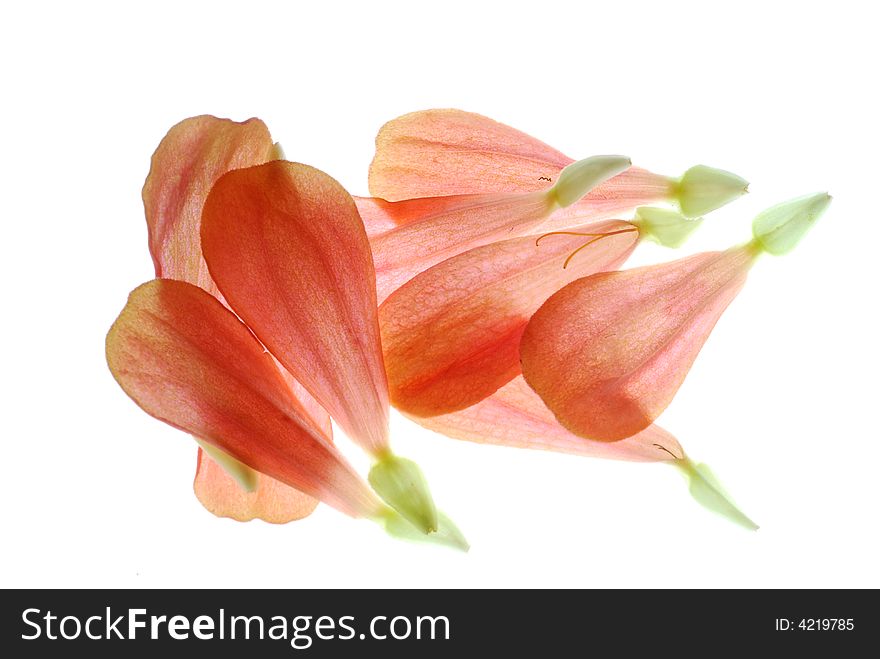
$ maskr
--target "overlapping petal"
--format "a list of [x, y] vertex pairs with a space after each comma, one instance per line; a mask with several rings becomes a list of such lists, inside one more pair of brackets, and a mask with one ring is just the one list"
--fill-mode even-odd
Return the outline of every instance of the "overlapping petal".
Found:
[[630, 437], [648, 427], [671, 401], [716, 322], [745, 282], [746, 276], [759, 251], [751, 244], [721, 252], [703, 253], [672, 262], [625, 271], [596, 274], [571, 283], [548, 299], [531, 319], [523, 335], [520, 348], [524, 377], [566, 428], [578, 435], [601, 441], [615, 441]]
[[107, 336], [107, 358], [110, 369], [125, 392], [150, 415], [198, 437], [258, 471], [321, 500], [352, 516], [375, 516], [381, 505], [328, 439], [316, 431], [305, 410], [293, 396], [272, 359], [244, 324], [215, 298], [193, 284], [169, 280], [153, 280], [133, 291], [127, 304]]
[[396, 213], [411, 216], [413, 220], [371, 239], [376, 272], [378, 301], [382, 302], [395, 290], [421, 272], [447, 259], [473, 248], [511, 237], [530, 233], [537, 229], [553, 211], [553, 202], [543, 193], [525, 193], [439, 197], [397, 202]]
[[191, 282], [214, 294], [218, 290], [210, 277], [199, 246], [199, 230], [202, 208], [211, 188], [218, 178], [230, 170], [261, 164], [274, 158], [274, 147], [268, 128], [256, 117], [241, 123], [206, 115], [186, 119], [172, 127], [153, 155], [151, 165], [142, 193], [149, 233], [149, 245], [157, 277]]
[[[389, 202], [424, 197], [477, 194], [538, 192], [555, 185], [563, 169], [572, 163], [572, 159], [533, 137], [481, 115], [452, 109], [413, 112], [383, 125], [376, 139], [376, 152], [370, 168], [370, 191], [373, 196]], [[675, 202], [688, 218], [703, 215], [736, 199], [747, 191], [748, 183], [736, 174], [698, 164], [679, 178], [664, 176], [636, 167], [630, 167], [596, 186], [575, 203], [554, 212], [544, 226], [544, 230], [558, 230], [596, 220], [618, 217], [636, 207], [661, 202]], [[380, 202], [364, 213], [370, 228], [387, 230], [390, 225], [407, 223], [412, 216]]]
[[[391, 201], [423, 197], [495, 193], [524, 193], [546, 190], [556, 181], [562, 169], [572, 163], [572, 159], [529, 135], [481, 115], [454, 109], [439, 109], [409, 113], [386, 123], [376, 138], [376, 153], [369, 172], [370, 195]], [[632, 208], [668, 198], [674, 188], [672, 179], [632, 167], [597, 187], [579, 202], [555, 217], [580, 217], [578, 224], [590, 219], [601, 219]]]
[[257, 487], [252, 491], [247, 491], [219, 464], [200, 449], [197, 458], [197, 464], [193, 487], [195, 494], [202, 505], [210, 512], [219, 517], [225, 517], [244, 522], [258, 518], [277, 525], [304, 518], [313, 512], [318, 503], [317, 499], [308, 496], [264, 474], [258, 474]]
[[[517, 193], [498, 193], [422, 198], [391, 203], [361, 199], [358, 203], [368, 221], [377, 279], [378, 298], [381, 303], [388, 295], [414, 276], [443, 261], [471, 249], [509, 238], [531, 234], [546, 226], [559, 211], [571, 206], [589, 190], [629, 166], [629, 159], [621, 156], [595, 156], [574, 163], [566, 168], [554, 185], [544, 191]], [[390, 222], [388, 216], [395, 216], [395, 228], [383, 232], [382, 228]]]
[[[639, 237], [639, 229], [625, 221], [606, 221], [584, 226], [575, 234], [546, 236], [540, 242], [533, 236], [496, 242], [466, 252], [435, 265], [398, 288], [380, 307], [379, 316], [391, 401], [400, 411], [417, 416], [431, 416], [457, 411], [481, 401], [520, 373], [519, 342], [529, 318], [551, 294], [570, 282], [586, 275], [619, 267], [635, 248]], [[565, 266], [567, 258], [590, 240], [595, 240]]]
[[218, 180], [207, 199], [202, 218], [202, 247], [212, 276], [229, 304], [288, 371], [302, 383], [351, 437], [376, 455], [387, 451], [388, 395], [379, 337], [374, 269], [368, 239], [352, 198], [337, 182], [322, 172], [305, 165], [276, 161], [230, 172]]
[[[307, 517], [317, 505], [317, 500], [265, 474], [252, 474], [257, 479], [253, 491], [246, 490], [219, 464], [199, 448], [193, 488], [198, 499], [207, 510], [220, 517], [227, 517], [240, 521], [259, 519], [272, 523], [284, 523]], [[302, 407], [305, 414], [304, 420], [312, 423], [317, 431], [330, 441], [332, 437], [332, 428], [329, 415], [302, 386], [282, 367], [278, 365], [279, 370], [294, 397]]]
[[[267, 127], [258, 118], [240, 122], [204, 115], [187, 119], [172, 127], [155, 152], [142, 194], [148, 228], [149, 247], [154, 263], [156, 276], [186, 281], [199, 286], [222, 300], [216, 285], [209, 275], [200, 244], [201, 213], [206, 198], [215, 181], [227, 171], [259, 164], [274, 159], [277, 153]], [[200, 502], [214, 514], [243, 521], [259, 517], [274, 522], [291, 521], [300, 518], [316, 505], [317, 501], [264, 475], [256, 479], [256, 492], [247, 492], [199, 448], [193, 489]], [[285, 372], [292, 391], [330, 438], [330, 417], [299, 384]]]
[[428, 418], [409, 417], [424, 427], [454, 438], [480, 443], [562, 452], [591, 457], [646, 462], [674, 461], [684, 456], [683, 449], [674, 437], [658, 426], [652, 425], [634, 436], [618, 442], [600, 442], [585, 439], [570, 432], [561, 426], [537, 394], [518, 376], [487, 398], [472, 406], [460, 411]]

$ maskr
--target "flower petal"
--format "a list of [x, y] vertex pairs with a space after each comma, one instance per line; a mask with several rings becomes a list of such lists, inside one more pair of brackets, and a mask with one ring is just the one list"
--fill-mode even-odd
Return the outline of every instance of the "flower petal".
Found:
[[470, 249], [506, 238], [530, 233], [540, 225], [553, 209], [553, 202], [543, 193], [488, 195], [472, 195], [449, 197], [438, 197], [397, 202], [396, 214], [409, 216], [412, 220], [371, 240], [377, 280], [377, 295], [380, 302], [403, 284], [430, 267]]
[[636, 436], [612, 443], [588, 440], [573, 434], [560, 425], [535, 392], [518, 376], [492, 395], [473, 406], [457, 412], [428, 418], [409, 417], [424, 427], [454, 438], [473, 442], [523, 448], [549, 450], [591, 457], [646, 462], [673, 461], [684, 456], [684, 451], [675, 438], [659, 426], [651, 425]]
[[397, 227], [397, 204], [385, 201], [378, 198], [353, 196], [354, 200], [368, 236], [370, 240]]
[[313, 512], [318, 503], [317, 500], [263, 474], [258, 475], [257, 487], [252, 493], [243, 490], [227, 471], [200, 449], [198, 455], [196, 473], [193, 486], [197, 498], [208, 511], [219, 517], [225, 517], [240, 521], [249, 521], [255, 519], [261, 519], [270, 523], [281, 524], [304, 518]]
[[[388, 122], [381, 128], [376, 140], [376, 154], [370, 167], [369, 188], [372, 196], [394, 201], [422, 197], [494, 193], [531, 192], [545, 190], [555, 183], [561, 170], [574, 161], [540, 141], [522, 132], [478, 114], [451, 109], [412, 112]], [[604, 219], [638, 206], [671, 199], [675, 193], [675, 180], [638, 168], [632, 167], [597, 187], [576, 204], [553, 216], [560, 224], [556, 228], [581, 224], [589, 220]]]
[[520, 348], [523, 376], [566, 428], [578, 435], [601, 441], [616, 441], [632, 436], [649, 426], [670, 403], [717, 320], [741, 288], [758, 251], [749, 245], [722, 252], [703, 253], [669, 263], [624, 271], [598, 274], [575, 281], [552, 296], [532, 317], [523, 335]]
[[[240, 123], [205, 115], [187, 119], [174, 126], [163, 139], [153, 156], [150, 171], [142, 193], [148, 227], [149, 247], [154, 260], [156, 276], [190, 282], [221, 298], [219, 291], [210, 276], [201, 252], [200, 229], [202, 206], [214, 182], [229, 170], [259, 164], [273, 159], [277, 153], [267, 128], [258, 118]], [[309, 507], [314, 508], [315, 500], [264, 475], [258, 479], [258, 489], [267, 488], [267, 493], [248, 494], [199, 448], [194, 486], [197, 497], [214, 514], [241, 520], [268, 515], [267, 521], [283, 523], [283, 511], [289, 511], [288, 521], [301, 518]], [[288, 378], [295, 395], [324, 427], [330, 428], [329, 417], [292, 378]]]
[[546, 179], [551, 177], [554, 182], [560, 170], [574, 161], [549, 146], [519, 131], [478, 114], [452, 109], [439, 109], [409, 113], [386, 123], [376, 137], [376, 153], [369, 170], [369, 186], [371, 195], [393, 201], [410, 198], [497, 192], [531, 192], [546, 189], [550, 184]]
[[387, 388], [379, 338], [374, 270], [368, 239], [352, 198], [333, 178], [311, 167], [276, 160], [260, 166], [231, 172], [218, 179], [207, 200], [202, 217], [202, 246], [211, 274], [229, 304], [288, 371], [308, 389], [352, 439], [375, 454], [386, 452], [389, 414]]
[[[606, 221], [579, 228], [587, 234], [545, 236], [538, 245], [535, 235], [482, 245], [434, 266], [397, 289], [380, 307], [379, 318], [391, 401], [400, 411], [419, 416], [432, 416], [460, 410], [484, 399], [519, 374], [519, 340], [530, 317], [550, 295], [569, 282], [595, 272], [618, 268], [638, 244], [639, 231], [633, 225], [620, 221]], [[568, 256], [595, 238], [594, 242], [581, 252], [564, 268]]]
[[185, 119], [171, 128], [154, 153], [142, 194], [149, 234], [149, 247], [154, 261], [156, 276], [191, 282], [213, 293], [217, 292], [201, 253], [199, 233], [200, 219], [204, 202], [214, 182], [222, 175], [231, 170], [263, 163], [273, 158], [273, 143], [266, 125], [256, 117], [241, 123], [206, 115]]
[[[317, 506], [317, 500], [264, 474], [256, 474], [256, 487], [254, 491], [245, 491], [233, 477], [199, 447], [193, 488], [197, 498], [208, 511], [219, 517], [226, 517], [241, 521], [261, 519], [270, 523], [282, 524], [307, 517]], [[332, 429], [329, 415], [300, 384], [278, 364], [279, 371], [290, 389], [293, 396], [302, 406], [307, 418], [326, 439], [332, 440]]]
[[552, 187], [544, 191], [512, 194], [464, 195], [409, 200], [395, 203], [383, 202], [383, 212], [409, 218], [391, 230], [374, 236], [371, 241], [377, 276], [378, 296], [380, 303], [393, 291], [419, 273], [440, 262], [474, 248], [508, 238], [527, 235], [546, 225], [554, 212], [574, 204], [586, 192], [629, 166], [629, 159], [622, 156], [595, 156], [570, 164]]
[[354, 516], [376, 515], [380, 506], [365, 483], [356, 475], [328, 439], [317, 432], [300, 403], [292, 395], [274, 362], [246, 327], [215, 298], [192, 284], [169, 280], [154, 280], [136, 289], [107, 336], [107, 358], [110, 369], [125, 392], [147, 413], [210, 443], [245, 464]]
[[479, 443], [530, 449], [547, 450], [589, 457], [640, 462], [661, 462], [675, 466], [687, 477], [692, 496], [702, 506], [725, 517], [746, 528], [754, 530], [758, 527], [738, 509], [705, 465], [695, 463], [688, 457], [675, 437], [655, 423], [633, 436], [616, 442], [602, 442], [586, 439], [570, 432], [561, 426], [535, 392], [519, 376], [487, 398], [473, 406], [457, 412], [428, 418], [409, 417], [424, 427], [452, 438]]

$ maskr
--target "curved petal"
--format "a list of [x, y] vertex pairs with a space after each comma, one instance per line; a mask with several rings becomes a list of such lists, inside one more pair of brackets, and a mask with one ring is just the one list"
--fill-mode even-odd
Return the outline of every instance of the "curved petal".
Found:
[[[520, 373], [519, 342], [529, 318], [549, 296], [571, 281], [587, 275], [619, 267], [635, 248], [639, 235], [637, 227], [619, 220], [582, 226], [576, 235], [555, 235], [539, 240], [532, 236], [492, 243], [466, 252], [425, 270], [393, 293], [378, 310], [391, 401], [400, 411], [417, 416], [432, 416], [460, 410], [481, 401]], [[592, 240], [596, 241], [585, 247], [565, 268], [566, 258]]]
[[368, 239], [352, 198], [333, 178], [309, 166], [279, 161], [234, 171], [219, 178], [206, 201], [202, 220], [202, 245], [210, 272], [229, 304], [288, 371], [312, 393], [350, 437], [373, 453], [387, 451], [389, 413], [387, 387], [379, 339], [374, 269]]
[[749, 245], [722, 252], [705, 253], [664, 264], [617, 272], [597, 274], [575, 281], [552, 296], [532, 317], [523, 335], [520, 348], [523, 376], [566, 428], [578, 435], [601, 441], [615, 441], [634, 435], [651, 424], [670, 403], [720, 315], [738, 293], [758, 252]]
[[256, 117], [241, 123], [206, 115], [186, 119], [172, 127], [153, 154], [150, 171], [143, 188], [142, 194], [148, 228], [150, 251], [154, 262], [156, 276], [191, 282], [212, 293], [217, 292], [201, 253], [199, 231], [202, 208], [210, 190], [216, 180], [230, 170], [260, 164], [273, 158], [273, 143], [267, 126]]
[[[154, 262], [156, 276], [186, 281], [199, 286], [222, 300], [216, 285], [209, 275], [201, 250], [200, 231], [201, 215], [204, 202], [215, 181], [229, 170], [259, 164], [275, 158], [276, 153], [268, 129], [262, 121], [254, 118], [241, 123], [204, 115], [187, 119], [174, 126], [163, 139], [154, 154], [142, 194], [148, 228], [149, 246]], [[273, 522], [291, 521], [303, 517], [304, 511], [315, 508], [315, 500], [264, 475], [258, 481], [258, 490], [267, 489], [265, 493], [247, 493], [199, 448], [194, 488], [198, 499], [214, 514], [244, 521], [258, 516]], [[329, 416], [293, 378], [288, 378], [295, 395], [318, 421], [319, 427], [330, 428]], [[283, 520], [285, 510], [289, 519]]]
[[[317, 500], [283, 483], [264, 474], [257, 474], [256, 489], [252, 492], [244, 491], [237, 481], [199, 447], [193, 487], [197, 498], [208, 511], [219, 517], [226, 517], [241, 521], [261, 519], [270, 523], [281, 524], [307, 517], [316, 508]], [[332, 429], [329, 415], [300, 384], [282, 367], [278, 365], [279, 370], [295, 399], [302, 405], [306, 420], [311, 421], [318, 432], [328, 440], [332, 440]]]
[[249, 466], [354, 516], [373, 516], [379, 511], [379, 503], [326, 437], [316, 432], [303, 407], [293, 396], [271, 358], [246, 327], [215, 298], [193, 284], [169, 280], [155, 280], [135, 289], [107, 337], [107, 358], [110, 369], [124, 391], [147, 413], [206, 441]]
[[519, 376], [487, 398], [473, 406], [457, 412], [428, 418], [409, 417], [426, 428], [453, 438], [479, 443], [529, 449], [547, 450], [590, 457], [640, 462], [662, 462], [673, 465], [683, 472], [689, 481], [691, 494], [700, 505], [727, 517], [736, 523], [753, 530], [758, 527], [736, 507], [705, 465], [697, 464], [690, 460], [675, 437], [654, 423], [632, 437], [615, 442], [600, 442], [586, 439], [572, 433], [561, 426], [535, 392]]
[[573, 160], [540, 141], [510, 127], [478, 114], [452, 109], [438, 109], [409, 113], [386, 123], [376, 137], [376, 153], [369, 170], [369, 189], [373, 196], [395, 201], [408, 198], [499, 192], [531, 192], [546, 189], [550, 184], [546, 179], [552, 177], [553, 181], [560, 171]]
[[[555, 183], [561, 170], [574, 161], [541, 141], [522, 132], [478, 114], [452, 109], [416, 111], [388, 122], [380, 130], [376, 140], [376, 154], [370, 167], [369, 188], [372, 196], [394, 201], [422, 197], [494, 193], [531, 192], [545, 190]], [[553, 216], [560, 224], [551, 228], [581, 224], [589, 220], [604, 219], [642, 205], [670, 199], [675, 195], [675, 181], [639, 168], [632, 167], [597, 187], [576, 204]]]
[[473, 406], [457, 412], [428, 418], [409, 417], [422, 426], [453, 438], [480, 443], [555, 451], [591, 457], [645, 462], [674, 461], [684, 456], [683, 449], [674, 437], [658, 426], [653, 425], [633, 437], [611, 443], [588, 440], [573, 434], [560, 425], [535, 392], [519, 376], [487, 398]]

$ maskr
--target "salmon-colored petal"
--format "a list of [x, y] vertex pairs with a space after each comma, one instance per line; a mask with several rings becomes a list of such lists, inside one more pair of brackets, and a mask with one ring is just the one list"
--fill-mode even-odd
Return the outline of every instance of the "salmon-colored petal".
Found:
[[121, 387], [146, 413], [202, 439], [258, 471], [355, 516], [374, 515], [379, 510], [375, 497], [328, 440], [316, 431], [299, 402], [293, 396], [271, 357], [241, 321], [215, 298], [192, 284], [169, 280], [154, 280], [135, 290], [107, 336], [107, 359], [111, 370]]
[[507, 238], [531, 233], [540, 227], [553, 210], [553, 202], [543, 193], [476, 195], [422, 199], [398, 202], [396, 213], [417, 218], [371, 239], [377, 282], [377, 294], [380, 302], [414, 276], [443, 261], [473, 248]]
[[[373, 196], [392, 201], [423, 197], [493, 193], [532, 192], [545, 190], [555, 183], [562, 169], [574, 161], [542, 142], [522, 132], [478, 114], [451, 109], [412, 112], [386, 123], [376, 138], [376, 153], [370, 168], [369, 181], [370, 192]], [[555, 215], [556, 229], [583, 223], [589, 220], [604, 219], [639, 206], [673, 198], [675, 193], [675, 181], [634, 166], [597, 187], [577, 203]]]
[[640, 462], [663, 462], [677, 467], [687, 477], [691, 494], [699, 504], [753, 531], [757, 526], [735, 506], [706, 466], [690, 460], [675, 437], [655, 423], [633, 436], [616, 442], [602, 442], [589, 440], [574, 434], [562, 427], [534, 391], [519, 376], [487, 398], [473, 406], [457, 412], [428, 418], [409, 417], [424, 427], [453, 438], [480, 443], [530, 449], [547, 450], [590, 457]]
[[575, 204], [587, 191], [630, 166], [630, 159], [622, 156], [594, 156], [569, 165], [553, 186], [545, 191], [509, 194], [465, 195], [416, 199], [383, 205], [381, 211], [411, 218], [392, 230], [374, 236], [371, 241], [377, 276], [378, 296], [380, 303], [394, 290], [419, 273], [440, 262], [474, 248], [504, 239], [530, 234], [545, 225], [554, 211]]
[[[252, 491], [247, 491], [221, 466], [199, 447], [197, 458], [196, 472], [193, 485], [195, 494], [204, 507], [218, 517], [226, 517], [241, 521], [260, 519], [272, 523], [281, 524], [304, 518], [316, 508], [317, 500], [264, 474], [257, 474], [256, 488]], [[318, 431], [329, 441], [332, 437], [332, 429], [329, 415], [291, 375], [279, 365], [280, 372], [290, 388], [293, 397], [302, 405], [306, 420], [310, 420]]]
[[[200, 231], [202, 207], [210, 189], [221, 175], [233, 169], [259, 164], [275, 158], [276, 153], [267, 126], [257, 118], [240, 123], [205, 115], [187, 119], [174, 126], [163, 139], [153, 156], [150, 171], [142, 193], [148, 227], [149, 246], [154, 262], [156, 276], [190, 282], [221, 298], [219, 291], [210, 276], [201, 252]], [[284, 510], [289, 514], [287, 521], [301, 518], [309, 508], [314, 508], [315, 500], [264, 475], [258, 481], [258, 489], [266, 492], [247, 493], [199, 448], [195, 481], [195, 491], [200, 501], [214, 514], [244, 520], [260, 517], [273, 522], [284, 522]], [[295, 395], [313, 415], [320, 427], [330, 428], [329, 415], [319, 407], [303, 388], [289, 377]]]
[[199, 231], [202, 208], [213, 183], [222, 175], [231, 170], [263, 163], [274, 158], [273, 143], [267, 126], [256, 117], [241, 123], [206, 115], [186, 119], [172, 127], [153, 155], [150, 169], [142, 193], [148, 227], [149, 245], [157, 277], [191, 282], [213, 293], [217, 292], [201, 253]]
[[229, 172], [218, 180], [206, 201], [202, 221], [202, 246], [211, 274], [229, 304], [292, 375], [302, 383], [353, 439], [375, 454], [387, 451], [388, 397], [378, 329], [375, 277], [368, 239], [352, 198], [334, 179], [309, 166], [275, 160], [261, 166]]
[[396, 210], [397, 204], [377, 198], [353, 196], [354, 200], [368, 236], [370, 240], [397, 227]]
[[553, 214], [543, 228], [548, 231], [565, 229], [589, 221], [619, 217], [640, 206], [663, 202], [673, 202], [676, 198], [674, 180], [637, 167], [630, 168], [596, 187], [576, 203]]
[[587, 440], [568, 431], [560, 425], [535, 392], [518, 376], [492, 395], [473, 406], [457, 412], [428, 418], [410, 417], [422, 426], [453, 438], [488, 444], [555, 451], [592, 457], [646, 462], [671, 461], [684, 456], [684, 451], [675, 438], [659, 426], [653, 425], [633, 437], [612, 443]]
[[389, 200], [449, 195], [476, 194], [491, 192], [524, 192], [539, 191], [549, 187], [548, 178], [554, 178], [572, 160], [544, 143], [524, 133], [480, 115], [453, 109], [439, 109], [409, 113], [386, 123], [376, 137], [376, 153], [369, 170], [369, 186], [371, 195]]
[[196, 472], [193, 487], [197, 498], [208, 511], [219, 517], [225, 517], [240, 521], [249, 521], [255, 519], [261, 519], [270, 523], [281, 524], [304, 518], [313, 512], [318, 503], [317, 499], [308, 496], [264, 474], [258, 476], [258, 487], [252, 492], [244, 491], [228, 472], [216, 462], [208, 457], [203, 450], [199, 449]]
[[[460, 254], [426, 270], [395, 291], [380, 307], [379, 316], [391, 401], [400, 411], [419, 416], [432, 416], [460, 410], [481, 401], [520, 373], [519, 342], [529, 318], [549, 296], [571, 281], [587, 275], [619, 267], [635, 248], [639, 237], [638, 229], [625, 221], [607, 221], [581, 227], [575, 235], [544, 236], [540, 241], [533, 236], [492, 243]], [[581, 251], [564, 267], [570, 254], [583, 247]]]
[[634, 435], [649, 426], [670, 403], [720, 315], [738, 293], [758, 252], [751, 244], [722, 252], [704, 253], [669, 263], [625, 271], [597, 274], [573, 282], [549, 298], [533, 316], [524, 332], [520, 348], [523, 375], [564, 426], [577, 435], [601, 441], [615, 441]]

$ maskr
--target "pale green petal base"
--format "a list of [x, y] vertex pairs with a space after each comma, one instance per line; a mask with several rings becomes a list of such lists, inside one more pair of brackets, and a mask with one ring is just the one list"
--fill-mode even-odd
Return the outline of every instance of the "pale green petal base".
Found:
[[466, 552], [469, 550], [469, 544], [462, 533], [449, 517], [441, 512], [437, 513], [438, 526], [436, 531], [427, 534], [422, 532], [401, 516], [390, 510], [380, 521], [389, 535], [395, 538], [413, 542], [434, 544], [451, 548]]
[[426, 480], [421, 470], [413, 461], [399, 457], [389, 452], [383, 456], [374, 464], [369, 473], [368, 478], [370, 484], [378, 495], [390, 506], [413, 525], [422, 533], [431, 533], [438, 530], [438, 514]]
[[702, 165], [698, 165], [689, 169], [676, 184], [675, 196], [682, 213], [687, 217], [699, 217], [719, 208], [737, 199], [748, 191], [748, 182], [737, 175], [727, 171]]
[[608, 179], [628, 169], [632, 164], [629, 157], [611, 155], [609, 156], [595, 156], [572, 163], [563, 169], [558, 178], [556, 184], [546, 192], [559, 206], [563, 208], [575, 203], [594, 188]]
[[676, 460], [673, 464], [680, 469], [688, 481], [690, 494], [703, 507], [715, 513], [723, 516], [746, 529], [754, 531], [760, 527], [736, 507], [730, 496], [726, 493], [707, 465], [696, 463], [685, 457]]
[[638, 207], [635, 212], [635, 218], [632, 222], [639, 230], [640, 237], [670, 248], [676, 248], [682, 246], [687, 240], [693, 231], [700, 226], [703, 220], [702, 218], [688, 218], [683, 215], [672, 210], [653, 207]]

